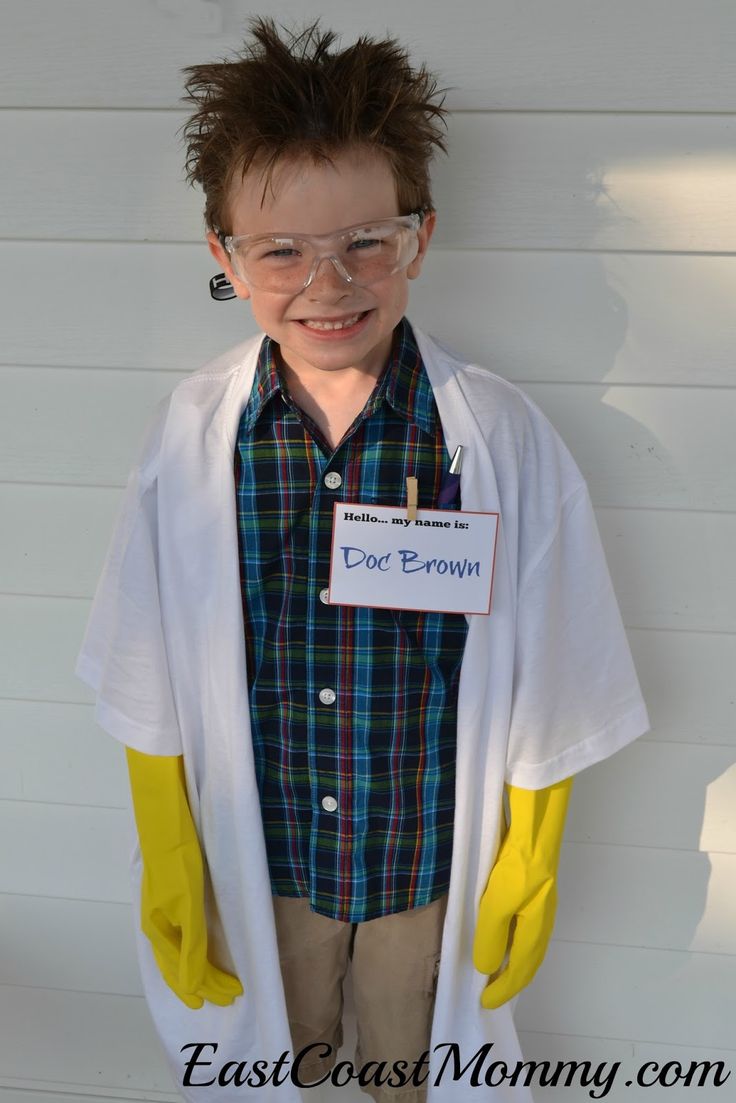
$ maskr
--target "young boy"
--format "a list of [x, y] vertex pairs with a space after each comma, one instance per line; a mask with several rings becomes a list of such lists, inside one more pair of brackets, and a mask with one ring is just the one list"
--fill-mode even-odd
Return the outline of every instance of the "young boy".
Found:
[[[209, 248], [263, 332], [190, 375], [160, 404], [129, 480], [76, 670], [97, 692], [97, 721], [126, 745], [139, 839], [134, 868], [141, 899], [139, 949], [145, 993], [177, 1081], [189, 1100], [262, 1099], [261, 1085], [289, 1103], [313, 1080], [349, 1083], [350, 1063], [333, 1070], [342, 1036], [342, 982], [351, 962], [358, 1034], [353, 1076], [375, 1101], [530, 1101], [529, 1088], [483, 1072], [483, 1063], [521, 1059], [508, 1002], [531, 978], [543, 958], [555, 914], [555, 875], [571, 776], [648, 731], [648, 722], [583, 478], [553, 427], [521, 391], [483, 368], [465, 364], [407, 321], [408, 280], [418, 278], [436, 223], [427, 173], [433, 146], [443, 146], [434, 81], [392, 42], [363, 39], [341, 52], [329, 52], [335, 36], [312, 27], [286, 44], [270, 20], [255, 20], [254, 42], [238, 61], [192, 67], [187, 89], [198, 110], [188, 123], [189, 177], [205, 188]], [[437, 598], [423, 607], [384, 601], [380, 576], [355, 604], [330, 601], [333, 514], [336, 504], [407, 510], [415, 486], [419, 510], [450, 509], [446, 517], [497, 516], [497, 537], [481, 553], [493, 585], [490, 613], [442, 612], [451, 583], [437, 578]], [[463, 458], [459, 480], [447, 471], [455, 456]]]

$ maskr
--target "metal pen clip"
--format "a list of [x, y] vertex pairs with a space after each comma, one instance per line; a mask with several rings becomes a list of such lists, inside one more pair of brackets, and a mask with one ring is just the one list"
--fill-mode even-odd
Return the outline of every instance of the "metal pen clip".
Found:
[[461, 473], [463, 453], [464, 449], [462, 445], [458, 445], [453, 456], [449, 470], [449, 475], [458, 475]]

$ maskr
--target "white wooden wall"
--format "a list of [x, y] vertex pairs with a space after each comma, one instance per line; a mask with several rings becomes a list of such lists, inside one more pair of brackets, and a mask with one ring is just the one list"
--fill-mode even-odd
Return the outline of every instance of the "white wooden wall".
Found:
[[[646, 1060], [722, 1059], [736, 1073], [736, 808], [735, 731], [736, 562], [736, 10], [730, 0], [467, 0], [459, 5], [342, 0], [249, 4], [231, 0], [5, 0], [0, 9], [0, 271], [2, 404], [0, 408], [0, 1103], [177, 1099], [141, 995], [134, 955], [127, 874], [129, 810], [123, 750], [93, 724], [90, 694], [71, 673], [127, 471], [153, 404], [189, 371], [255, 331], [245, 304], [211, 302], [206, 282], [215, 269], [203, 240], [201, 197], [183, 184], [181, 66], [228, 55], [240, 45], [245, 16], [265, 12], [282, 21], [319, 15], [351, 42], [359, 32], [393, 33], [455, 88], [449, 93], [451, 160], [439, 159], [434, 176], [439, 226], [409, 314], [418, 324], [523, 387], [544, 408], [571, 448], [589, 484], [653, 725], [647, 737], [576, 779], [561, 869], [559, 914], [548, 958], [515, 1010], [526, 1056], [624, 1062], [622, 1077]], [[736, 1075], [723, 1087], [695, 1090], [700, 1103], [734, 1099]], [[608, 1099], [652, 1102], [660, 1089], [620, 1088]], [[568, 1103], [590, 1099], [584, 1089], [568, 1089]]]

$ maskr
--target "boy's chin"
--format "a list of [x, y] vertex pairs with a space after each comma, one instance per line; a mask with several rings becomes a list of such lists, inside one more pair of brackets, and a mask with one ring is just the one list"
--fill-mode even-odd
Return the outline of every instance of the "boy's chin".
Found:
[[358, 341], [335, 342], [301, 341], [282, 341], [280, 345], [280, 356], [283, 363], [298, 375], [300, 371], [334, 373], [349, 369], [358, 369], [363, 373], [376, 377], [381, 374], [391, 353], [392, 333], [371, 344], [367, 345]]

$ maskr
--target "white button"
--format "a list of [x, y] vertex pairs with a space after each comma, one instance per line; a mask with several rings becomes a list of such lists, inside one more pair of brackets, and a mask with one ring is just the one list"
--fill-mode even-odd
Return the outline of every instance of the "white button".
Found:
[[319, 598], [322, 603], [327, 604], [329, 603], [329, 588], [325, 588], [319, 591]]
[[322, 799], [321, 804], [324, 810], [329, 812], [333, 812], [337, 809], [338, 805], [337, 800], [331, 796], [327, 796]]
[[336, 695], [333, 689], [329, 688], [323, 688], [319, 693], [319, 698], [322, 703], [328, 705], [332, 704], [336, 699]]
[[338, 489], [342, 484], [342, 477], [337, 471], [330, 471], [325, 475], [324, 482], [325, 486], [331, 489]]

